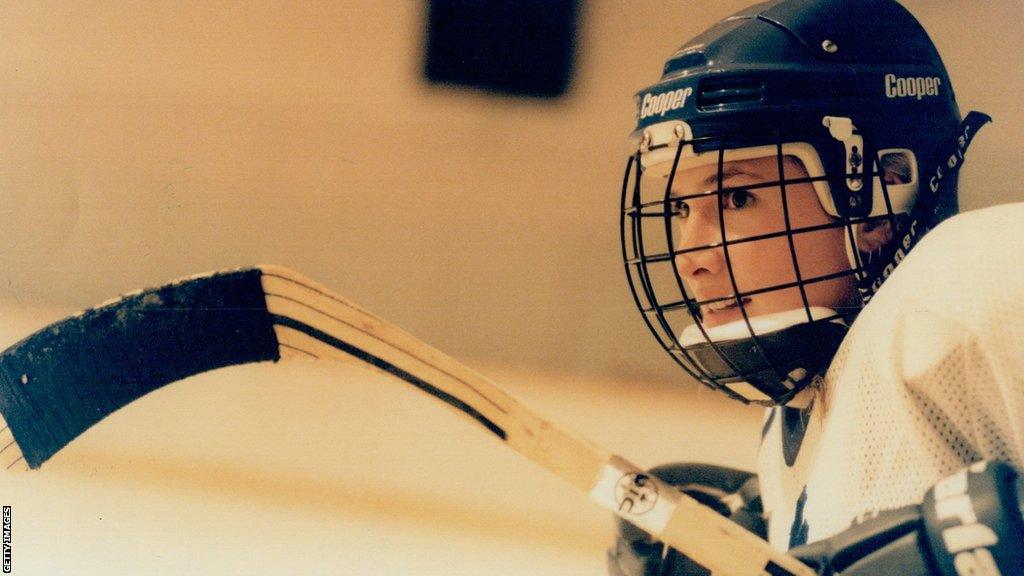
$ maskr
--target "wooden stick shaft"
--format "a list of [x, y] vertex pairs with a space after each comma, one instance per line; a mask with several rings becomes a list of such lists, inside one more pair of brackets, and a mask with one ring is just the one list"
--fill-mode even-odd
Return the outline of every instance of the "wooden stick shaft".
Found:
[[325, 288], [290, 271], [265, 266], [263, 280], [269, 311], [276, 317], [289, 319], [289, 325], [274, 326], [285, 357], [320, 358], [371, 366], [401, 378], [452, 405], [462, 413], [494, 431], [511, 447], [574, 485], [603, 506], [644, 529], [718, 574], [726, 576], [751, 576], [795, 574], [810, 576], [815, 573], [794, 559], [769, 547], [765, 541], [672, 487], [646, 474], [639, 468], [580, 437], [563, 430], [528, 409], [490, 381], [455, 360], [396, 327], [341, 299]]

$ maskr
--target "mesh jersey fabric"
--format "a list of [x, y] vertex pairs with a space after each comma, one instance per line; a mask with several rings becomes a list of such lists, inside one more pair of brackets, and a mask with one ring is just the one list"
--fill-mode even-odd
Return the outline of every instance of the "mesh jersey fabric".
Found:
[[1024, 251], [1024, 207], [1023, 203], [998, 206], [957, 215], [938, 226], [908, 255], [857, 318], [827, 372], [822, 388], [806, 415], [803, 440], [798, 453], [787, 465], [784, 450], [786, 428], [779, 407], [769, 410], [759, 458], [759, 473], [766, 512], [769, 516], [769, 541], [777, 550], [826, 538], [846, 529], [861, 515], [920, 502], [926, 490], [944, 477], [979, 459], [1005, 460], [1021, 470], [1024, 463]]

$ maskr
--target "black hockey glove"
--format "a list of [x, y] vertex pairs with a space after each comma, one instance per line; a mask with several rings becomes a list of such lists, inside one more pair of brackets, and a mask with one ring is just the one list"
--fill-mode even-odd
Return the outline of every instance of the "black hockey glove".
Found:
[[[756, 475], [748, 472], [705, 464], [671, 464], [650, 469], [650, 473], [662, 480], [677, 487], [687, 494], [764, 538], [766, 534], [766, 525], [763, 515]], [[617, 540], [608, 553], [608, 568], [610, 576], [702, 576], [711, 575], [709, 571], [673, 549], [669, 548], [629, 522], [619, 519]]]
[[824, 576], [868, 576], [883, 575], [918, 576], [999, 576], [1024, 575], [1024, 521], [1021, 510], [1024, 499], [1024, 488], [1013, 467], [1001, 462], [979, 462], [941, 481], [927, 492], [922, 504], [880, 513], [831, 538], [792, 549], [790, 553], [814, 567]]

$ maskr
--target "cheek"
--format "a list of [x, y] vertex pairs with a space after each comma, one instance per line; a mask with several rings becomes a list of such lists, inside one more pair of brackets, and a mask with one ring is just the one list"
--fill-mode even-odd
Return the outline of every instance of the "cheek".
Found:
[[[739, 245], [730, 249], [730, 259], [738, 288], [742, 292], [746, 292], [795, 283], [797, 276], [789, 241], [784, 237]], [[839, 228], [794, 235], [793, 246], [796, 251], [800, 277], [805, 280], [850, 270], [844, 243], [844, 230]], [[853, 276], [845, 276], [840, 278], [808, 284], [805, 289], [812, 304], [833, 307], [838, 303], [847, 301], [854, 288]], [[761, 297], [766, 303], [783, 300], [801, 300], [798, 287], [763, 293]]]
[[846, 229], [824, 212], [818, 201], [817, 196], [810, 185], [801, 185], [790, 197], [790, 215], [794, 228], [805, 228], [833, 224], [837, 227], [794, 235], [794, 244], [802, 278], [807, 279], [843, 271], [850, 268], [846, 248]]
[[[805, 280], [851, 270], [845, 247], [845, 229], [839, 228], [807, 234], [808, 238], [797, 240], [798, 260], [801, 266], [801, 274]], [[813, 283], [806, 286], [806, 291], [809, 301], [814, 305], [819, 305], [831, 308], [837, 308], [850, 302], [856, 293], [856, 282], [851, 274], [832, 279]]]
[[796, 235], [793, 239], [802, 276], [805, 280], [847, 270], [850, 266], [845, 246], [845, 228], [834, 228]]
[[730, 257], [738, 287], [743, 292], [794, 282], [796, 278], [788, 240], [784, 237], [780, 237], [737, 245], [730, 249]]

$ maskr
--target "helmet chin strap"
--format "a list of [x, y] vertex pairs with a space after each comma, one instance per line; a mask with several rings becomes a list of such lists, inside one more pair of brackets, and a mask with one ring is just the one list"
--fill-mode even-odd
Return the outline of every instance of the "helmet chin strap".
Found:
[[804, 395], [800, 393], [818, 378], [847, 331], [847, 324], [836, 310], [823, 307], [795, 309], [755, 316], [712, 327], [695, 324], [687, 326], [678, 337], [679, 343], [717, 387], [748, 402], [769, 405], [784, 404]]

